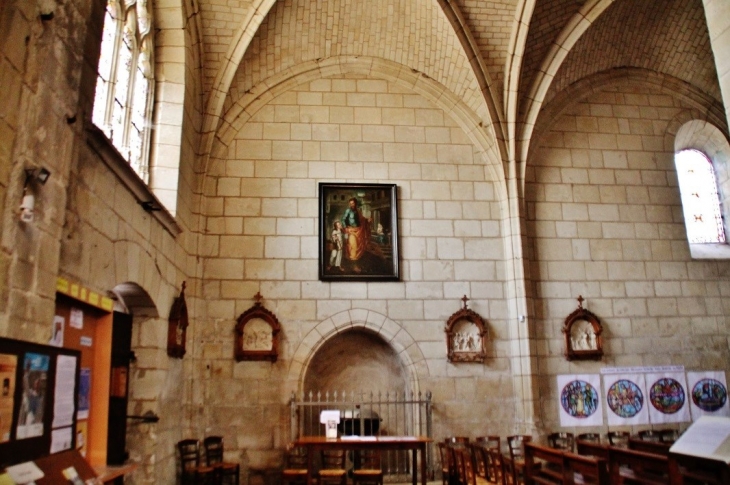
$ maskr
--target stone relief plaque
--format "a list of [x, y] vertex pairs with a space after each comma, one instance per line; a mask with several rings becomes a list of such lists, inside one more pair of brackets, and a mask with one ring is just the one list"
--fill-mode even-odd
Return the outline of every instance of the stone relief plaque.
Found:
[[446, 334], [447, 348], [447, 357], [450, 362], [483, 362], [486, 358], [485, 343], [485, 339], [487, 335], [487, 328], [485, 323], [481, 316], [467, 307], [468, 298], [465, 295], [462, 299], [463, 307], [452, 315], [447, 322], [445, 330]]
[[256, 301], [254, 305], [239, 316], [235, 329], [235, 357], [237, 361], [254, 360], [267, 360], [273, 362], [277, 361], [280, 325], [276, 316], [261, 305], [262, 296], [258, 292], [254, 297]]
[[567, 360], [599, 360], [603, 357], [602, 338], [602, 326], [599, 319], [591, 312], [584, 308], [582, 304], [584, 300], [581, 295], [578, 299], [578, 308], [567, 317], [562, 332], [564, 333], [566, 349], [565, 354]]

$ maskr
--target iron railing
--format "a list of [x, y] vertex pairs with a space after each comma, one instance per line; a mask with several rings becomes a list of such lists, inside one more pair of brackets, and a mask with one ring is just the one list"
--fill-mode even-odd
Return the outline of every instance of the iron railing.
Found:
[[[421, 393], [377, 392], [325, 392], [317, 391], [298, 396], [293, 392], [290, 399], [291, 437], [292, 441], [302, 436], [325, 436], [325, 427], [320, 422], [320, 412], [324, 410], [340, 410], [340, 422], [338, 429], [340, 435], [382, 436], [424, 436], [432, 438], [432, 395], [427, 391], [424, 397]], [[409, 481], [412, 476], [411, 461], [407, 451], [387, 451], [382, 456], [382, 468], [389, 482], [398, 481]], [[433, 458], [433, 447], [429, 445], [426, 452], [426, 466], [429, 477], [434, 477]]]

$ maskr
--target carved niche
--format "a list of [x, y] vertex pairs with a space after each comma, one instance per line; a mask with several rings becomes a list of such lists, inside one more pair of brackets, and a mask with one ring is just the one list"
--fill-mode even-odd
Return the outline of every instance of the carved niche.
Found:
[[177, 358], [182, 358], [186, 352], [186, 330], [189, 324], [187, 307], [184, 292], [187, 284], [183, 281], [180, 294], [173, 302], [168, 319], [168, 334], [167, 353], [170, 357]]
[[278, 357], [278, 350], [280, 325], [276, 316], [271, 312], [262, 306], [261, 302], [263, 298], [259, 292], [254, 297], [256, 301], [254, 305], [239, 316], [235, 329], [235, 361], [254, 361], [258, 360], [275, 362]]
[[600, 360], [603, 356], [602, 333], [602, 324], [596, 315], [583, 307], [583, 297], [579, 295], [578, 300], [578, 308], [566, 318], [562, 331], [564, 333], [566, 349], [565, 354], [567, 360]]
[[467, 307], [467, 301], [470, 299], [465, 296], [461, 299], [464, 306], [458, 311], [451, 315], [446, 324], [447, 357], [450, 362], [477, 362], [482, 363], [486, 360], [485, 341], [488, 335], [487, 328], [485, 322], [481, 316]]

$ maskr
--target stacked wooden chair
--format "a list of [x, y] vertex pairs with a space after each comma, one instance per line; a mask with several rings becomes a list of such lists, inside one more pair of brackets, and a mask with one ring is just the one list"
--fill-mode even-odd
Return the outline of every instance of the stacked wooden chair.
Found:
[[222, 436], [209, 436], [204, 438], [203, 445], [205, 451], [206, 465], [213, 468], [216, 482], [222, 484], [231, 484], [238, 485], [240, 477], [240, 465], [237, 463], [225, 462], [223, 458], [224, 452]]
[[214, 468], [206, 465], [201, 464], [200, 443], [198, 439], [184, 439], [177, 443], [180, 461], [180, 483], [183, 485], [215, 485], [216, 477]]

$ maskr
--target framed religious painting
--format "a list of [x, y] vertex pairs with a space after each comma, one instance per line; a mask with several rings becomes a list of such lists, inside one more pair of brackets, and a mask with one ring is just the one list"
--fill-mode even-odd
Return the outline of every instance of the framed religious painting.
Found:
[[397, 200], [397, 186], [393, 184], [365, 184], [319, 183], [319, 279], [325, 281], [396, 281], [400, 279], [399, 268]]

